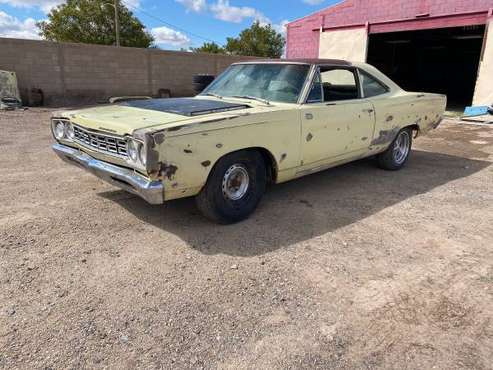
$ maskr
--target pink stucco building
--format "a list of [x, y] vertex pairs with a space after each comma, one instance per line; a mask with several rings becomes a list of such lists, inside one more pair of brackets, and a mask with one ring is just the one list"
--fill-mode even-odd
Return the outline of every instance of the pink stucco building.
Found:
[[493, 103], [493, 89], [490, 85], [493, 78], [493, 0], [345, 0], [335, 5], [290, 23], [287, 30], [287, 58], [294, 58], [338, 58], [365, 61], [375, 65], [392, 77], [405, 88], [429, 90], [448, 94], [451, 104], [462, 105], [471, 104], [472, 100], [479, 104]]

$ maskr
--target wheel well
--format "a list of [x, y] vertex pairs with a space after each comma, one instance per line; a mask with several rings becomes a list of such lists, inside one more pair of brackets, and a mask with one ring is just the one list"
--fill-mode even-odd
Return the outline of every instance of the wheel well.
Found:
[[416, 132], [414, 135], [414, 139], [415, 138], [419, 135], [420, 129], [419, 125], [417, 124], [414, 124], [407, 126], [404, 128], [409, 128]]
[[248, 148], [243, 150], [251, 151], [255, 151], [259, 152], [262, 156], [263, 157], [267, 172], [267, 180], [268, 184], [272, 184], [276, 182], [277, 180], [277, 163], [274, 157], [271, 152], [264, 148], [258, 147], [254, 147], [252, 148]]
[[231, 152], [227, 153], [222, 156], [216, 161], [214, 165], [220, 161], [223, 158], [234, 153], [242, 151], [255, 152], [255, 151], [261, 154], [262, 157], [266, 166], [267, 174], [267, 180], [268, 184], [274, 184], [277, 180], [277, 173], [278, 169], [276, 160], [270, 151], [264, 148], [260, 147], [252, 147], [246, 148], [241, 149]]

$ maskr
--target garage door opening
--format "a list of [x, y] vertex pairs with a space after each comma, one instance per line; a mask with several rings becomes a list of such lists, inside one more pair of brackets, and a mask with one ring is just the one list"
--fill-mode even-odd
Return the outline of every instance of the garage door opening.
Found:
[[485, 26], [470, 26], [468, 27], [446, 28], [441, 29], [374, 34], [370, 35], [368, 54], [368, 62], [374, 65], [390, 77], [406, 90], [413, 91], [423, 91], [447, 94], [449, 103], [448, 110], [463, 111], [464, 107], [471, 104], [473, 98], [485, 30]]

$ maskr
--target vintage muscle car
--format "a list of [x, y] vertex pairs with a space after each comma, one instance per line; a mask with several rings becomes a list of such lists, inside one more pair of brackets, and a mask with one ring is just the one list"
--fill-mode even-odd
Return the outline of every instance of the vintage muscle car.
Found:
[[368, 64], [334, 60], [266, 60], [233, 64], [196, 97], [126, 101], [117, 104], [60, 113], [52, 118], [52, 130], [56, 143], [52, 148], [63, 160], [81, 167], [115, 186], [137, 195], [154, 205], [178, 198], [196, 196], [198, 208], [209, 218], [220, 223], [238, 222], [249, 216], [257, 206], [268, 184], [283, 182], [365, 157], [375, 156], [380, 167], [387, 170], [398, 170], [404, 166], [410, 154], [413, 137], [426, 133], [439, 125], [446, 106], [446, 95], [404, 91], [386, 76]]

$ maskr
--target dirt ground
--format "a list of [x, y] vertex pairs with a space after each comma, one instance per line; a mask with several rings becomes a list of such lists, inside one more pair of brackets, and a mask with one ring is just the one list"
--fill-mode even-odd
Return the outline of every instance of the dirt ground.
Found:
[[233, 226], [212, 225], [196, 211], [193, 200], [179, 200], [164, 206], [152, 206], [60, 161], [50, 149], [49, 111], [32, 109], [24, 112], [0, 112], [0, 368], [66, 369], [71, 368], [151, 368], [308, 369], [359, 368], [418, 369], [493, 369], [493, 128], [445, 123], [429, 137], [418, 138], [408, 166], [400, 172], [379, 171], [372, 160], [364, 160], [271, 188], [253, 218]]

